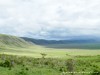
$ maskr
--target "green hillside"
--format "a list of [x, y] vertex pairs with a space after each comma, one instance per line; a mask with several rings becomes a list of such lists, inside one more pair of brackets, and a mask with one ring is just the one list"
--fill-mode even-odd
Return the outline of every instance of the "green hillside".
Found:
[[[41, 57], [41, 53], [44, 53], [48, 55], [45, 57], [49, 57], [56, 58], [54, 57], [61, 58], [65, 58], [66, 56], [66, 54], [73, 56], [80, 55], [85, 56], [89, 55], [92, 56], [96, 55], [100, 55], [100, 49], [96, 50], [98, 49], [91, 49], [93, 50], [85, 48], [83, 49], [84, 48], [79, 49], [81, 48], [78, 49], [74, 48], [76, 49], [72, 48], [68, 48], [69, 46], [67, 48], [64, 44], [63, 47], [64, 45], [65, 47], [62, 48], [62, 44], [61, 46], [60, 43], [58, 46], [57, 44], [52, 46], [54, 46], [53, 48], [50, 44], [49, 47], [47, 44], [47, 46], [32, 44], [27, 41], [26, 41], [23, 39], [15, 36], [0, 34], [0, 54], [4, 53], [5, 54], [13, 55], [26, 56], [34, 57], [38, 58], [38, 57], [40, 58]], [[60, 48], [57, 47], [59, 46]], [[55, 48], [56, 47], [58, 48]]]
[[[98, 49], [81, 49], [67, 48], [70, 47], [71, 46], [66, 47], [65, 43], [63, 46], [59, 44], [47, 45], [48, 46], [40, 45], [32, 44], [27, 41], [27, 43], [25, 40], [18, 37], [7, 35], [0, 34], [0, 75], [100, 75], [99, 71], [100, 69], [100, 49], [96, 50]], [[76, 43], [76, 47], [80, 47], [82, 45], [77, 45]], [[72, 72], [79, 72], [76, 74], [72, 74]], [[96, 45], [92, 45], [88, 44], [91, 46], [95, 46]], [[70, 74], [65, 74], [64, 72], [68, 73]], [[81, 74], [81, 72], [83, 73], [84, 71], [84, 74]], [[74, 44], [73, 46], [75, 46]], [[63, 48], [61, 48], [62, 46]], [[66, 48], [64, 48], [65, 46]]]
[[12, 36], [10, 35], [0, 34], [0, 48], [11, 47], [26, 47], [30, 45], [31, 45], [31, 44], [22, 39], [18, 37]]

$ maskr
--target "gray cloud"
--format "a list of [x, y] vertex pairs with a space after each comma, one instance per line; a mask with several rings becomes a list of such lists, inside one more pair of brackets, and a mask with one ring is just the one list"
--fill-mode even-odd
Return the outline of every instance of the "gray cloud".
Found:
[[20, 36], [24, 36], [36, 38], [53, 39], [66, 39], [66, 37], [77, 36], [85, 35], [96, 36], [100, 35], [100, 28], [99, 30], [100, 24], [100, 0], [76, 0], [78, 1], [72, 0], [0, 0], [0, 33], [4, 33], [9, 34]]

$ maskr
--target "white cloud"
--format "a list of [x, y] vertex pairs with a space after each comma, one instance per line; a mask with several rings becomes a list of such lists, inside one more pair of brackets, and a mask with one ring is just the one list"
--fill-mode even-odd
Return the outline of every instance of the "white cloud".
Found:
[[[100, 29], [99, 31], [100, 23], [100, 0], [64, 0], [0, 0], [0, 33], [7, 33], [20, 36], [29, 36], [37, 38], [41, 38], [52, 39], [56, 36], [58, 37], [57, 39], [65, 38], [68, 36], [72, 36], [87, 35], [91, 35], [95, 36], [100, 35]], [[53, 33], [54, 31], [54, 35]]]

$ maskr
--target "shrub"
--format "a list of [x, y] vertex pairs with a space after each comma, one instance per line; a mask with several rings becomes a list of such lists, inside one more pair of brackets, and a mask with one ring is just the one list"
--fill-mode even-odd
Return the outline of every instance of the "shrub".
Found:
[[47, 54], [43, 53], [39, 53], [42, 55], [42, 58], [45, 58]]
[[[66, 63], [67, 69], [69, 72], [74, 72], [74, 66], [75, 68], [74, 64], [74, 60], [72, 59], [68, 59]], [[73, 73], [71, 74], [73, 75]]]

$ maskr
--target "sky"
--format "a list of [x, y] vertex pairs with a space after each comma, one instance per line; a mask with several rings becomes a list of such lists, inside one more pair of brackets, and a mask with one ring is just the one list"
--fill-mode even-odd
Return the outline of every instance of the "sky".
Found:
[[8, 34], [17, 36], [22, 37], [28, 37], [42, 39], [69, 39], [73, 37], [82, 36], [95, 36], [100, 37], [100, 0], [0, 0], [0, 34]]

